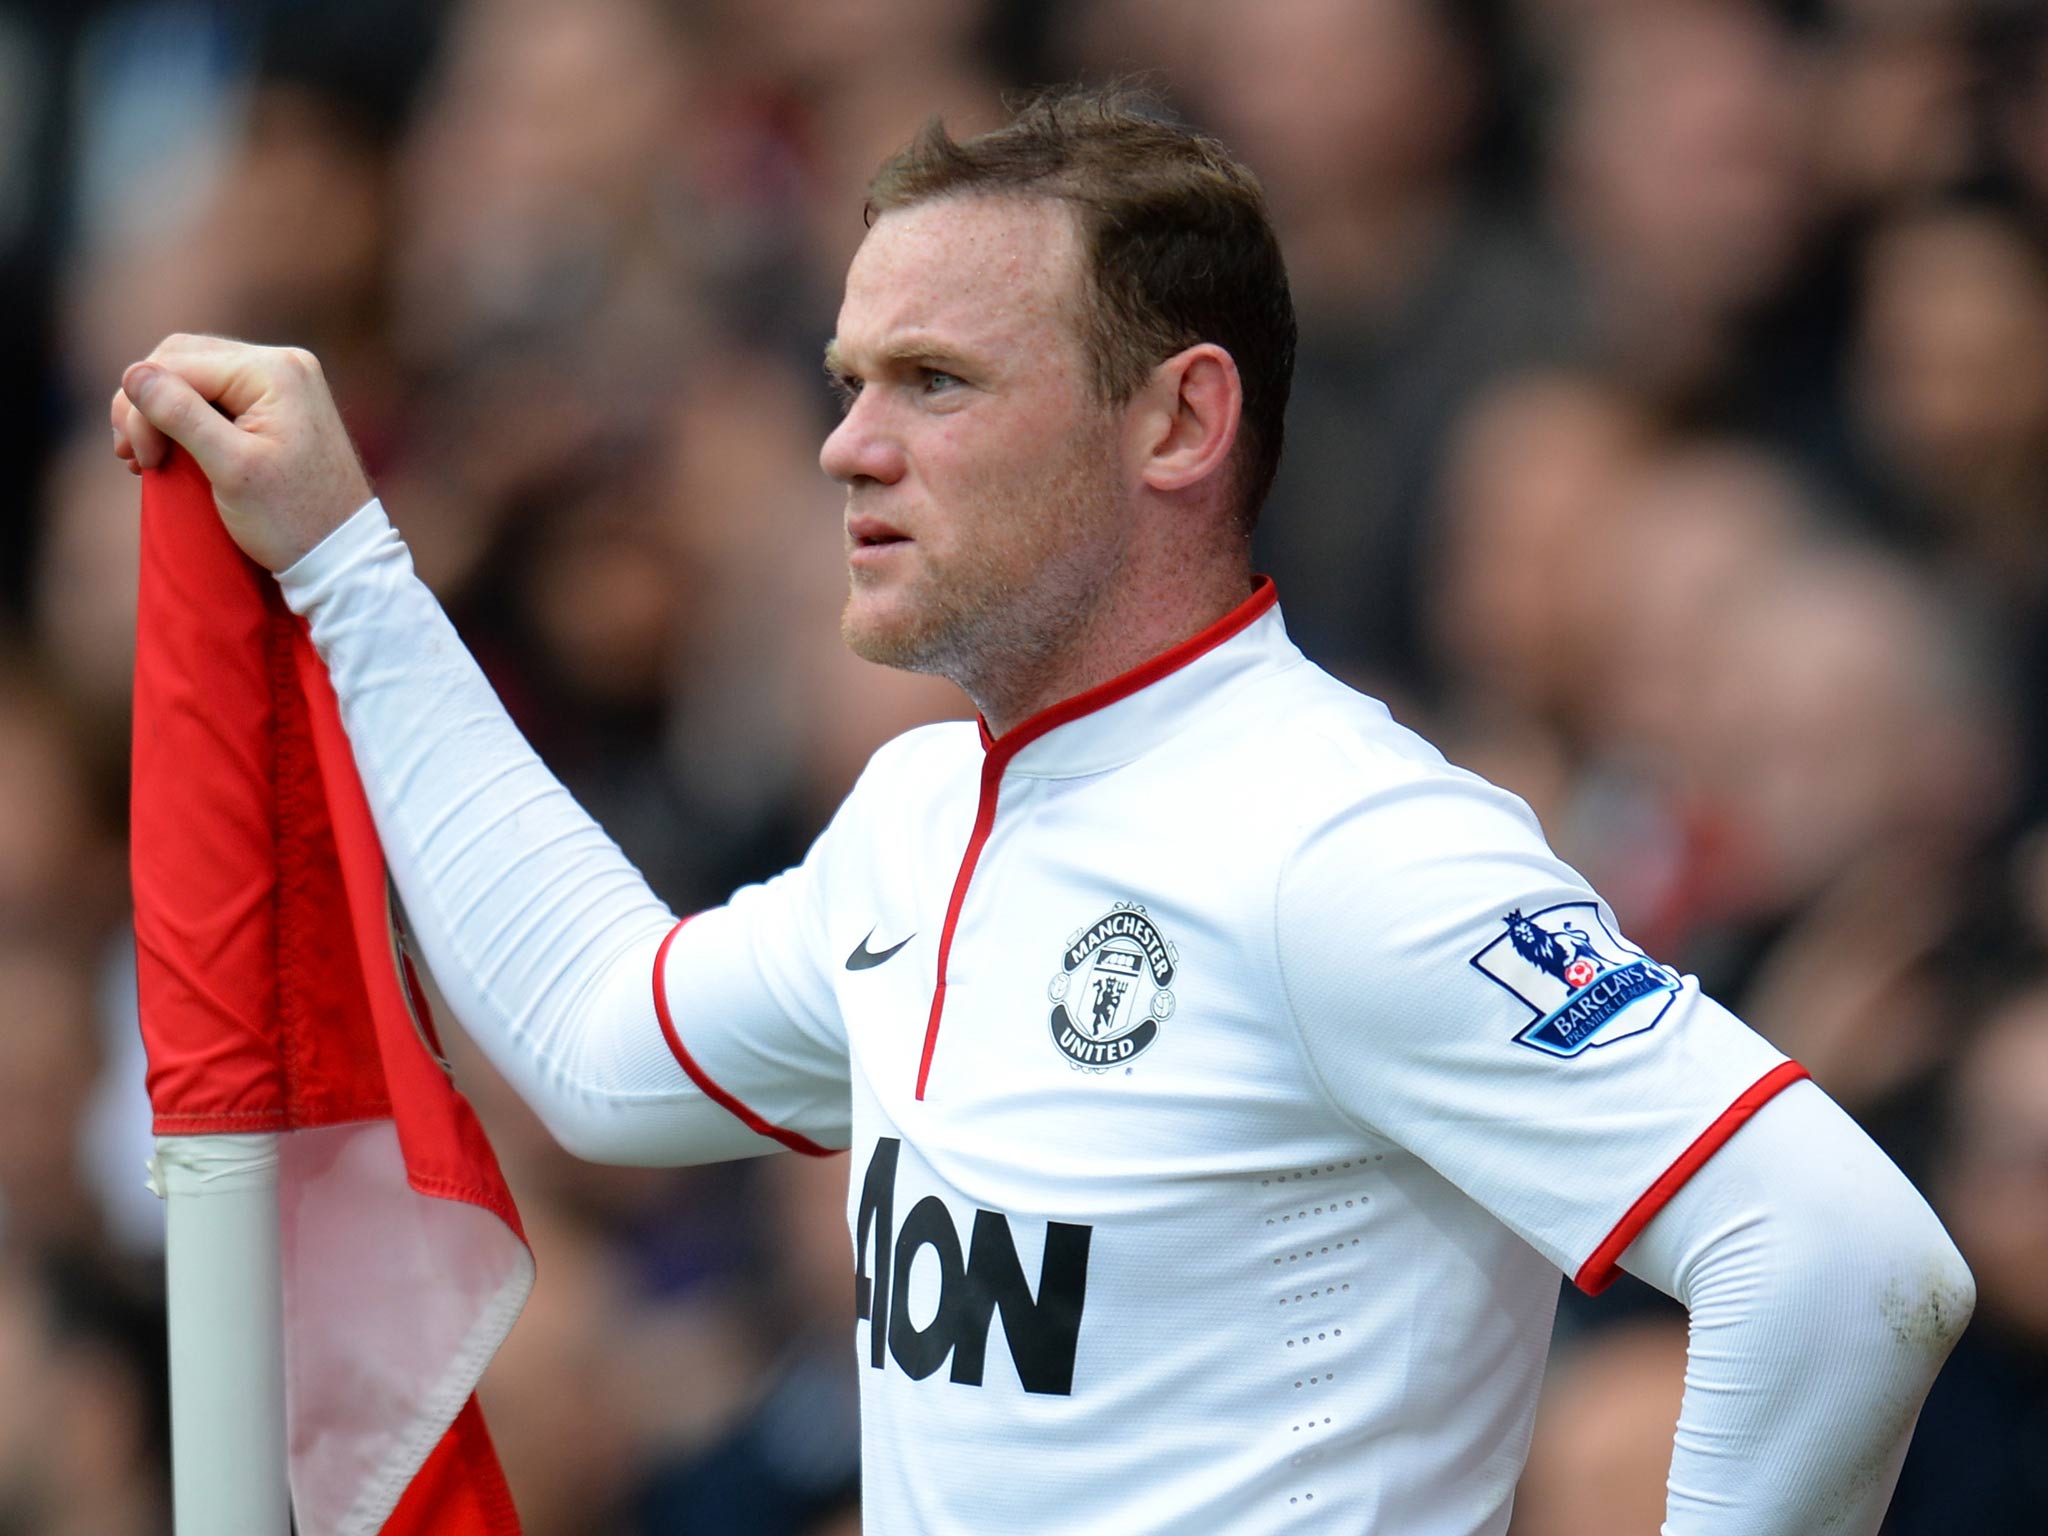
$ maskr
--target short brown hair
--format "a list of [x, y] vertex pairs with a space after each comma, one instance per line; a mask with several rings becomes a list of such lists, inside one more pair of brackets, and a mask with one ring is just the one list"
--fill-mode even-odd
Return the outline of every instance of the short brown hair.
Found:
[[1296, 324], [1282, 257], [1257, 179], [1216, 141], [1163, 118], [1150, 97], [1127, 86], [1046, 91], [1027, 99], [1006, 126], [960, 142], [936, 119], [877, 171], [868, 188], [867, 221], [884, 213], [960, 194], [1056, 197], [1077, 209], [1090, 285], [1082, 327], [1102, 400], [1128, 401], [1162, 360], [1197, 342], [1209, 341], [1229, 352], [1239, 371], [1244, 397], [1237, 470], [1238, 513], [1246, 529], [1254, 522], [1277, 470], [1296, 345]]

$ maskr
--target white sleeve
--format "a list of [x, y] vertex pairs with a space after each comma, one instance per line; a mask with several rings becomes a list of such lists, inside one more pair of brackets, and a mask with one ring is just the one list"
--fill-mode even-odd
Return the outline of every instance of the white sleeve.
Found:
[[1775, 1099], [1678, 1191], [1623, 1255], [1624, 1268], [1684, 1301], [1691, 1314], [1685, 1389], [1669, 1483], [1665, 1536], [1797, 1536], [1816, 1531], [1869, 1536], [1880, 1527], [1923, 1398], [1974, 1306], [1974, 1283], [1959, 1253], [1919, 1194], [1851, 1119], [1813, 1084], [1802, 1082]]
[[1628, 945], [1603, 901], [1548, 849], [1531, 814], [1516, 798], [1458, 771], [1431, 770], [1352, 803], [1305, 833], [1278, 876], [1275, 942], [1283, 985], [1309, 1062], [1334, 1106], [1363, 1128], [1412, 1151], [1591, 1292], [1613, 1280], [1617, 1256], [1688, 1173], [1802, 1070], [1682, 977]]
[[[791, 1019], [792, 991], [766, 983], [759, 964], [786, 958], [792, 941], [771, 931], [804, 905], [811, 877], [803, 866], [690, 925], [727, 936], [722, 951], [688, 967], [690, 1007], [681, 1021], [656, 1008], [656, 964], [675, 922], [636, 871], [527, 746], [433, 597], [414, 575], [408, 551], [374, 500], [278, 578], [288, 605], [305, 618], [331, 678], [385, 855], [424, 957], [461, 1024], [567, 1149], [594, 1160], [641, 1164], [706, 1162], [843, 1138], [845, 1074], [830, 1078], [831, 1003], [800, 983], [808, 1016]], [[788, 1071], [827, 1074], [809, 1085], [807, 1122], [791, 1126], [754, 1125], [692, 1079], [676, 1026], [704, 1040], [731, 1033], [777, 1055]]]

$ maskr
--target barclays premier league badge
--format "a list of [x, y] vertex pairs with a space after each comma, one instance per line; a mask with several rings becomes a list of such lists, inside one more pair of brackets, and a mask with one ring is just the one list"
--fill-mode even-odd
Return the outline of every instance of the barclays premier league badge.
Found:
[[1526, 916], [1518, 910], [1506, 914], [1503, 932], [1469, 962], [1532, 1009], [1533, 1021], [1514, 1037], [1517, 1042], [1558, 1057], [1573, 1057], [1589, 1047], [1604, 1046], [1650, 1029], [1660, 1021], [1681, 986], [1678, 974], [1622, 942], [1607, 924], [1596, 902], [1575, 902], [1553, 906]]
[[1177, 950], [1165, 940], [1142, 906], [1120, 902], [1099, 920], [1072, 935], [1047, 991], [1052, 1004], [1050, 1027], [1054, 1042], [1075, 1067], [1098, 1073], [1128, 1062], [1154, 1043], [1160, 1024], [1170, 1017], [1176, 1004], [1170, 986], [1176, 975]]

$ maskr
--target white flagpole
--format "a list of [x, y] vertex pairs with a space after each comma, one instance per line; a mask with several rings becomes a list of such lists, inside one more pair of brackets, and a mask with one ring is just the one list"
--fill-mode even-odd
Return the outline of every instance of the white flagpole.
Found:
[[277, 1134], [158, 1137], [151, 1184], [166, 1201], [166, 1274], [172, 1421], [173, 1508], [176, 1536], [287, 1536], [290, 1526], [285, 1420]]

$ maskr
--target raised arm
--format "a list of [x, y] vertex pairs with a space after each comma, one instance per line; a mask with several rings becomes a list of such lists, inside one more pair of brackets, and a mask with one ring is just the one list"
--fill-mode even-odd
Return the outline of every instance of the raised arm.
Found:
[[[425, 585], [372, 493], [311, 354], [201, 337], [174, 337], [128, 372], [113, 404], [116, 451], [139, 470], [160, 463], [171, 440], [189, 450], [212, 484], [226, 526], [245, 552], [274, 572], [327, 663], [389, 865], [426, 960], [461, 1023], [567, 1149], [594, 1160], [646, 1164], [710, 1161], [777, 1150], [693, 1083], [666, 1039], [654, 997], [656, 954], [675, 920], [619, 851], [526, 745]], [[709, 1006], [699, 1028], [773, 1028], [783, 1008], [737, 964], [697, 988]]]

